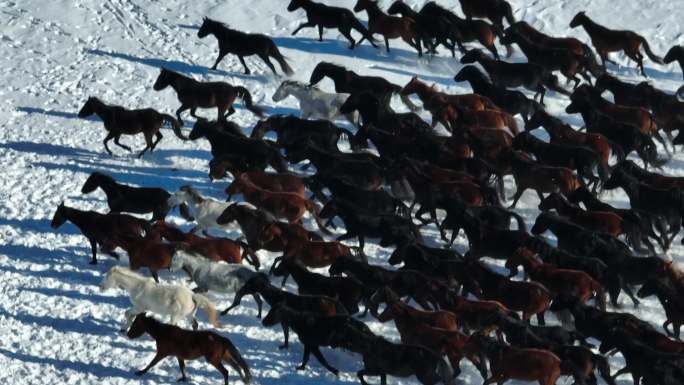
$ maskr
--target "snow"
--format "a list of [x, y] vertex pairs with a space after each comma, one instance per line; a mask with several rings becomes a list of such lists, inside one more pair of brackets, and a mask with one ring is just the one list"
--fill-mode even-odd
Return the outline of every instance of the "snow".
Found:
[[[209, 16], [244, 31], [270, 34], [296, 71], [294, 79], [306, 81], [314, 65], [323, 60], [339, 63], [360, 73], [383, 76], [400, 85], [415, 75], [451, 93], [470, 92], [468, 85], [454, 83], [451, 78], [462, 66], [443, 51], [439, 57], [418, 59], [411, 48], [395, 40], [390, 54], [364, 44], [352, 52], [336, 30], [326, 30], [324, 42], [318, 42], [315, 29], [304, 29], [295, 38], [289, 35], [305, 16], [302, 10], [288, 14], [286, 1], [261, 0], [151, 1], [139, 0], [28, 0], [14, 1], [0, 0], [0, 66], [3, 70], [0, 92], [0, 283], [0, 384], [76, 384], [173, 383], [179, 376], [176, 360], [166, 359], [141, 379], [133, 374], [151, 360], [155, 348], [150, 337], [132, 341], [117, 331], [129, 302], [122, 291], [101, 292], [98, 286], [105, 272], [118, 262], [105, 256], [96, 267], [88, 266], [89, 248], [75, 226], [68, 224], [55, 231], [48, 224], [57, 205], [63, 201], [82, 209], [107, 210], [103, 192], [82, 196], [79, 189], [89, 173], [96, 170], [109, 173], [123, 183], [163, 187], [171, 192], [188, 183], [207, 195], [223, 199], [226, 181], [210, 182], [207, 175], [210, 156], [206, 142], [181, 142], [167, 129], [157, 150], [140, 160], [114, 146], [115, 157], [105, 154], [103, 147], [104, 129], [97, 119], [78, 119], [77, 112], [89, 95], [132, 108], [152, 107], [170, 113], [179, 106], [173, 91], [154, 92], [151, 88], [161, 66], [167, 67], [203, 80], [220, 80], [248, 87], [258, 104], [268, 107], [268, 113], [297, 113], [297, 104], [292, 97], [275, 106], [270, 98], [282, 79], [274, 76], [258, 59], [246, 59], [254, 75], [244, 76], [237, 57], [228, 55], [214, 72], [208, 69], [217, 56], [217, 44], [213, 37], [198, 39], [195, 34], [202, 17]], [[589, 42], [583, 30], [567, 26], [573, 15], [583, 9], [600, 24], [635, 30], [646, 37], [655, 52], [662, 55], [673, 45], [683, 43], [680, 0], [613, 1], [609, 0], [512, 0], [515, 16], [552, 35], [572, 35]], [[283, 335], [279, 328], [263, 328], [257, 319], [253, 301], [247, 297], [242, 306], [221, 319], [228, 326], [220, 331], [234, 342], [251, 366], [258, 384], [358, 382], [355, 373], [361, 366], [360, 356], [324, 348], [324, 356], [342, 372], [338, 380], [312, 359], [306, 371], [296, 371], [303, 349], [296, 341], [286, 352], [276, 349]], [[647, 72], [655, 86], [673, 92], [681, 85], [681, 70], [674, 65], [660, 66], [646, 60]], [[220, 374], [202, 361], [188, 362], [188, 375], [194, 384], [218, 384]], [[659, 304], [650, 298], [634, 313], [660, 327], [665, 316]], [[563, 113], [567, 100], [551, 93], [547, 100], [548, 110], [578, 127], [581, 118]], [[633, 82], [641, 81], [634, 64], [617, 54], [620, 67], [610, 67], [612, 73]], [[538, 200], [532, 191], [525, 194], [518, 210], [530, 222], [536, 217]], [[382, 324], [366, 319], [373, 330], [397, 341], [398, 337], [392, 323]], [[248, 131], [256, 121], [253, 115], [241, 109], [231, 118]], [[682, 175], [684, 156], [677, 154], [665, 167], [666, 174]], [[371, 243], [367, 248], [374, 263], [383, 263], [389, 251]], [[482, 381], [472, 366], [464, 361], [462, 379], [469, 384]], [[607, 193], [602, 197], [619, 206], [629, 205], [623, 193]], [[125, 137], [122, 142], [140, 150], [144, 144], [141, 137]], [[678, 240], [668, 256], [682, 263], [683, 254]], [[182, 276], [161, 272], [163, 281], [182, 283]], [[209, 294], [223, 308], [233, 296]], [[326, 0], [332, 4], [353, 8], [354, 0]], [[416, 383], [415, 379], [388, 378], [391, 384]], [[444, 0], [439, 2], [461, 12], [456, 1]], [[267, 267], [275, 255], [259, 252]], [[214, 118], [215, 110], [199, 110], [201, 115]], [[171, 221], [189, 228], [175, 213]], [[425, 233], [436, 243], [434, 227]], [[328, 79], [320, 84], [324, 89], [333, 90]], [[621, 363], [621, 358], [610, 359], [614, 368]], [[512, 194], [512, 180], [507, 180], [508, 196]], [[380, 1], [385, 10], [391, 1]], [[513, 60], [524, 60], [518, 51]], [[411, 0], [414, 7], [423, 1]], [[233, 371], [230, 380], [238, 381]]]

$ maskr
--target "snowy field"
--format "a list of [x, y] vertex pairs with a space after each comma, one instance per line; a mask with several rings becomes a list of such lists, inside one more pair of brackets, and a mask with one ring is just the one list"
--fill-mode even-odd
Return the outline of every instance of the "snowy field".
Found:
[[[0, 174], [0, 384], [84, 384], [173, 383], [179, 376], [176, 360], [168, 358], [142, 378], [133, 373], [147, 364], [154, 354], [154, 342], [148, 337], [131, 341], [118, 331], [128, 299], [121, 290], [101, 292], [98, 286], [105, 272], [118, 262], [104, 255], [96, 267], [89, 265], [89, 247], [74, 225], [68, 224], [55, 231], [48, 226], [57, 205], [61, 202], [83, 209], [107, 211], [103, 192], [82, 196], [79, 188], [92, 171], [102, 171], [127, 184], [163, 187], [171, 192], [189, 183], [206, 195], [223, 199], [227, 180], [212, 182], [207, 178], [209, 155], [207, 142], [181, 142], [167, 129], [156, 151], [140, 160], [112, 145], [115, 156], [106, 155], [103, 148], [104, 128], [97, 119], [81, 120], [76, 114], [88, 96], [97, 96], [107, 102], [133, 108], [151, 107], [171, 114], [179, 106], [173, 91], [154, 92], [151, 87], [162, 66], [205, 80], [219, 80], [246, 86], [269, 114], [298, 112], [294, 98], [275, 105], [270, 98], [282, 79], [274, 76], [259, 60], [246, 59], [254, 74], [246, 77], [236, 56], [227, 56], [216, 71], [209, 70], [217, 55], [217, 44], [212, 36], [201, 40], [195, 35], [203, 16], [211, 16], [237, 29], [271, 35], [297, 73], [292, 78], [307, 80], [314, 65], [323, 60], [342, 64], [360, 73], [382, 76], [397, 84], [405, 84], [414, 74], [450, 93], [471, 92], [467, 85], [452, 82], [461, 65], [442, 51], [439, 57], [419, 59], [411, 48], [394, 40], [391, 54], [364, 44], [352, 52], [336, 30], [327, 30], [324, 41], [319, 43], [314, 29], [303, 30], [296, 38], [289, 35], [304, 18], [304, 11], [286, 12], [287, 0], [208, 0], [190, 1], [104, 0], [0, 0]], [[598, 22], [617, 28], [631, 28], [646, 37], [655, 52], [663, 56], [672, 45], [684, 42], [681, 20], [684, 15], [681, 0], [511, 0], [515, 16], [552, 35], [572, 35], [589, 42], [584, 30], [567, 27], [574, 14], [583, 9]], [[282, 338], [280, 328], [263, 328], [257, 318], [253, 301], [247, 297], [242, 306], [221, 319], [228, 326], [220, 331], [235, 343], [252, 368], [257, 384], [357, 383], [355, 372], [361, 368], [360, 356], [324, 348], [323, 353], [342, 372], [337, 379], [312, 359], [306, 371], [296, 371], [303, 349], [296, 341], [287, 352], [276, 349]], [[647, 74], [657, 87], [673, 92], [682, 84], [679, 67], [657, 65], [647, 60]], [[201, 360], [188, 362], [188, 374], [193, 384], [220, 384], [220, 374]], [[563, 113], [568, 100], [550, 92], [546, 108], [577, 127], [582, 119]], [[635, 314], [661, 327], [664, 315], [661, 307], [651, 298]], [[610, 66], [611, 73], [634, 82], [643, 80], [623, 56], [615, 56], [621, 67]], [[517, 210], [530, 222], [536, 217], [538, 200], [532, 191], [527, 191]], [[256, 121], [251, 113], [241, 109], [231, 118], [248, 133]], [[398, 341], [393, 323], [380, 324], [367, 318], [372, 330]], [[665, 165], [664, 173], [680, 175], [684, 169], [684, 155], [678, 154]], [[478, 373], [464, 360], [462, 378], [467, 384], [482, 383]], [[367, 244], [373, 263], [384, 263], [389, 250]], [[623, 193], [604, 194], [603, 198], [621, 206], [629, 205]], [[682, 262], [684, 254], [678, 240], [668, 256]], [[142, 150], [142, 136], [123, 138], [124, 143]], [[183, 277], [161, 271], [162, 281], [181, 283]], [[223, 309], [233, 296], [209, 295]], [[175, 213], [169, 220], [187, 229], [191, 227]], [[352, 9], [355, 0], [326, 0]], [[456, 0], [438, 1], [460, 13]], [[416, 383], [415, 379], [388, 378], [390, 383]], [[263, 263], [268, 267], [273, 256], [259, 251]], [[436, 242], [434, 228], [425, 229], [430, 242]], [[630, 376], [622, 376], [618, 383], [631, 384]], [[331, 91], [333, 86], [327, 79], [320, 86]], [[507, 179], [507, 194], [512, 195], [512, 180]], [[216, 110], [199, 112], [213, 119]], [[416, 9], [424, 1], [410, 0]], [[614, 368], [622, 359], [612, 358]], [[518, 51], [513, 60], [524, 59]], [[403, 110], [397, 99], [392, 105]], [[385, 10], [390, 0], [380, 2]], [[233, 371], [230, 381], [238, 381]], [[463, 251], [463, 237], [458, 248]]]

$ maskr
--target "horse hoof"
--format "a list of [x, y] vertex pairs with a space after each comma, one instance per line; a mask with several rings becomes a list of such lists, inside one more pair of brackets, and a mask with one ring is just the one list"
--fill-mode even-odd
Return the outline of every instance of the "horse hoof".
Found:
[[137, 376], [142, 376], [145, 372], [142, 370], [138, 370], [140, 371], [136, 371], [135, 374]]
[[182, 377], [178, 379], [177, 382], [186, 382], [188, 381], [187, 377]]
[[97, 263], [97, 261], [90, 261], [89, 264], [94, 265], [98, 264]]
[[277, 347], [279, 348], [277, 349], [283, 350], [288, 348], [288, 346], [286, 345], [281, 345]]
[[301, 370], [305, 370], [305, 366], [298, 366], [297, 365], [296, 370], [301, 371]]

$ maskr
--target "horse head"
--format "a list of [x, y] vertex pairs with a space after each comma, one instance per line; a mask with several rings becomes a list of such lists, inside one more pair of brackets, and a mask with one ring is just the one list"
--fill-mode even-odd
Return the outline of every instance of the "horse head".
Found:
[[79, 118], [84, 118], [91, 115], [95, 114], [96, 112], [97, 105], [102, 105], [103, 103], [96, 97], [89, 97], [81, 109], [79, 110], [78, 115]]
[[132, 339], [137, 338], [141, 336], [146, 333], [155, 321], [155, 320], [147, 316], [144, 312], [137, 315], [128, 331], [127, 332], [127, 336]]
[[61, 202], [54, 214], [50, 226], [53, 228], [57, 228], [64, 224], [67, 220], [67, 208], [64, 203], [65, 202]]
[[587, 17], [585, 12], [584, 11], [580, 11], [574, 16], [569, 25], [571, 28], [575, 28], [581, 25], [585, 22], [588, 17]]

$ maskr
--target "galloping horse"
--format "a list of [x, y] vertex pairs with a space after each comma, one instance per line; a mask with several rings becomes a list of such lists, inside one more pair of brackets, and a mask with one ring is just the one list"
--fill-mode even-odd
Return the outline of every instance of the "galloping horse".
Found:
[[422, 56], [421, 41], [417, 36], [415, 20], [405, 17], [389, 16], [381, 10], [376, 2], [372, 0], [358, 0], [354, 8], [354, 12], [366, 11], [369, 19], [368, 25], [370, 35], [378, 33], [384, 37], [387, 52], [389, 53], [389, 39], [401, 38], [409, 45], [417, 50], [419, 57]]
[[275, 102], [279, 102], [289, 96], [293, 96], [298, 99], [301, 113], [300, 116], [303, 119], [323, 119], [333, 121], [338, 118], [344, 117], [354, 125], [358, 125], [358, 113], [344, 114], [340, 113], [339, 109], [349, 95], [337, 93], [327, 93], [314, 86], [308, 86], [300, 82], [288, 80], [282, 82], [271, 98]]
[[154, 91], [160, 91], [170, 86], [174, 89], [181, 104], [181, 105], [175, 113], [181, 126], [184, 124], [180, 115], [183, 111], [190, 109], [190, 114], [196, 118], [195, 112], [197, 108], [218, 108], [218, 120], [224, 120], [236, 111], [233, 106], [234, 101], [238, 97], [242, 99], [246, 108], [251, 112], [259, 117], [263, 116], [263, 111], [258, 107], [253, 104], [251, 95], [245, 87], [239, 86], [233, 86], [224, 82], [201, 82], [165, 68], [163, 68], [153, 86]]
[[293, 71], [287, 63], [275, 44], [272, 39], [265, 35], [261, 34], [249, 34], [234, 30], [229, 28], [224, 24], [205, 17], [197, 35], [199, 38], [203, 38], [210, 34], [214, 35], [218, 41], [219, 45], [219, 55], [211, 69], [216, 69], [218, 64], [229, 52], [237, 55], [245, 70], [245, 74], [249, 75], [251, 73], [244, 60], [244, 56], [257, 55], [267, 64], [274, 74], [277, 74], [275, 68], [268, 58], [273, 56], [281, 67], [282, 71], [288, 75], [292, 75]]
[[[139, 133], [143, 133], [146, 143], [146, 147], [139, 153], [138, 157], [141, 157], [148, 149], [152, 152], [163, 136], [159, 131], [164, 123], [170, 123], [175, 135], [182, 140], [186, 140], [180, 129], [181, 124], [170, 115], [160, 113], [153, 109], [149, 108], [145, 109], [129, 110], [124, 107], [106, 104], [96, 97], [90, 97], [86, 102], [77, 115], [82, 118], [95, 114], [104, 122], [104, 126], [108, 133], [103, 143], [107, 152], [111, 155], [112, 153], [107, 144], [113, 138], [116, 145], [129, 151], [133, 150], [129, 147], [119, 142], [121, 135], [135, 135]], [[152, 141], [155, 136], [156, 140]]]

